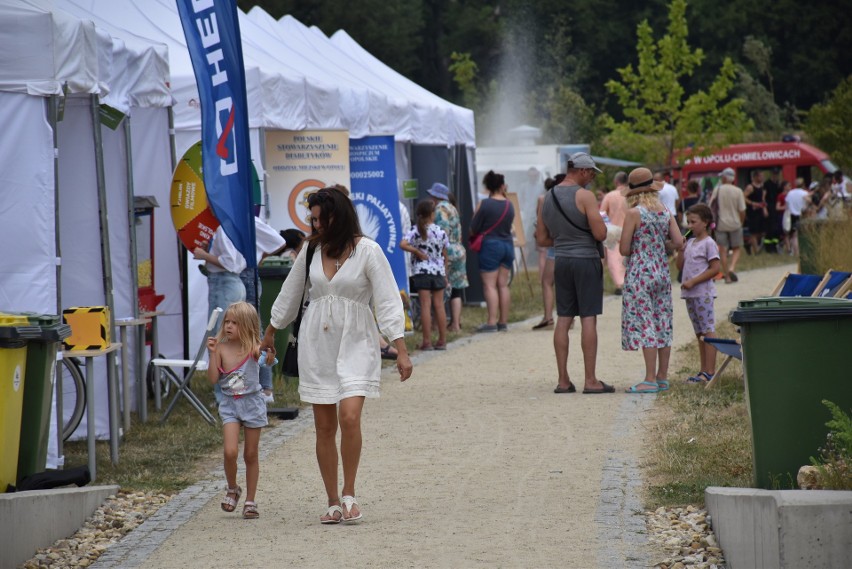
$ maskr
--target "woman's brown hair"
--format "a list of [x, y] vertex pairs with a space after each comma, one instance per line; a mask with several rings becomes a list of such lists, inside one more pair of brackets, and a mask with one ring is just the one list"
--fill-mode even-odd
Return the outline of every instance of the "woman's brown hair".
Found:
[[490, 194], [494, 194], [498, 192], [505, 183], [504, 175], [496, 173], [492, 170], [489, 170], [483, 178], [483, 184]]
[[337, 187], [326, 187], [308, 196], [308, 207], [312, 208], [316, 206], [320, 207], [319, 223], [324, 229], [321, 235], [314, 228], [312, 234], [308, 239], [312, 246], [322, 245], [327, 256], [333, 258], [339, 258], [348, 247], [353, 252], [357, 238], [362, 236], [359, 220], [352, 203], [348, 196]]
[[417, 227], [419, 236], [421, 240], [425, 240], [427, 237], [427, 229], [431, 222], [431, 218], [434, 212], [434, 203], [430, 200], [423, 200], [418, 203], [416, 209]]

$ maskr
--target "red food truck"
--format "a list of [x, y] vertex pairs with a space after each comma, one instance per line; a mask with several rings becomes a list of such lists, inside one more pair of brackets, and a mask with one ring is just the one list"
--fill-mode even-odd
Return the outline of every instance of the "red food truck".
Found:
[[[742, 188], [750, 183], [750, 175], [753, 170], [767, 171], [780, 167], [782, 179], [792, 182], [797, 178], [804, 178], [806, 188], [812, 180], [825, 174], [830, 174], [838, 169], [824, 152], [808, 144], [795, 141], [740, 144], [730, 145], [705, 156], [692, 155], [691, 149], [684, 150], [680, 155], [680, 164], [673, 167], [673, 178], [679, 179], [683, 187], [687, 181], [696, 180], [701, 184], [715, 184], [719, 174], [725, 167], [733, 168], [736, 173], [735, 184]], [[767, 172], [763, 178], [768, 178]]]

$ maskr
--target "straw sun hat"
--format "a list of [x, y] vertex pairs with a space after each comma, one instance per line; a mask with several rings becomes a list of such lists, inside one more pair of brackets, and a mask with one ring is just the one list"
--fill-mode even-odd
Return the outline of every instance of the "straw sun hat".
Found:
[[654, 181], [652, 172], [647, 168], [641, 167], [631, 171], [628, 177], [628, 181], [629, 191], [624, 195], [628, 197], [645, 192], [655, 192], [660, 191], [663, 187], [663, 181]]

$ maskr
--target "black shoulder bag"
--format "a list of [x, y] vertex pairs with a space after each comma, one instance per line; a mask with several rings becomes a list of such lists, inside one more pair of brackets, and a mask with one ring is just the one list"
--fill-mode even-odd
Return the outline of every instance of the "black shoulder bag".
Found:
[[605, 258], [603, 243], [595, 239], [590, 229], [586, 229], [579, 226], [570, 219], [564, 211], [555, 195], [556, 186], [550, 192], [553, 202], [558, 210], [567, 222], [575, 228], [592, 236], [594, 242], [597, 250], [601, 258]]
[[307, 290], [307, 286], [312, 259], [315, 251], [315, 246], [308, 245], [305, 262], [305, 277], [303, 291], [297, 316], [291, 325], [290, 335], [282, 364], [282, 372], [285, 376], [292, 377], [299, 377], [298, 350], [298, 335], [301, 324]]

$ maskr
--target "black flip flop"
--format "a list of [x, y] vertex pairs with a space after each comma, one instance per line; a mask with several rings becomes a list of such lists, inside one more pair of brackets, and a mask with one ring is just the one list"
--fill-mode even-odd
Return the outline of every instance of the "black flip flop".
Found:
[[583, 389], [583, 394], [594, 394], [611, 393], [615, 393], [615, 388], [612, 386], [605, 383], [601, 381], [602, 389], [596, 390]]
[[560, 386], [558, 386], [554, 389], [554, 393], [560, 394], [561, 393], [574, 393], [576, 392], [576, 388], [574, 384], [569, 384], [568, 388], [564, 388]]
[[381, 353], [381, 359], [396, 360], [397, 358], [397, 354], [390, 353], [391, 347], [389, 343], [388, 345], [380, 349]]

